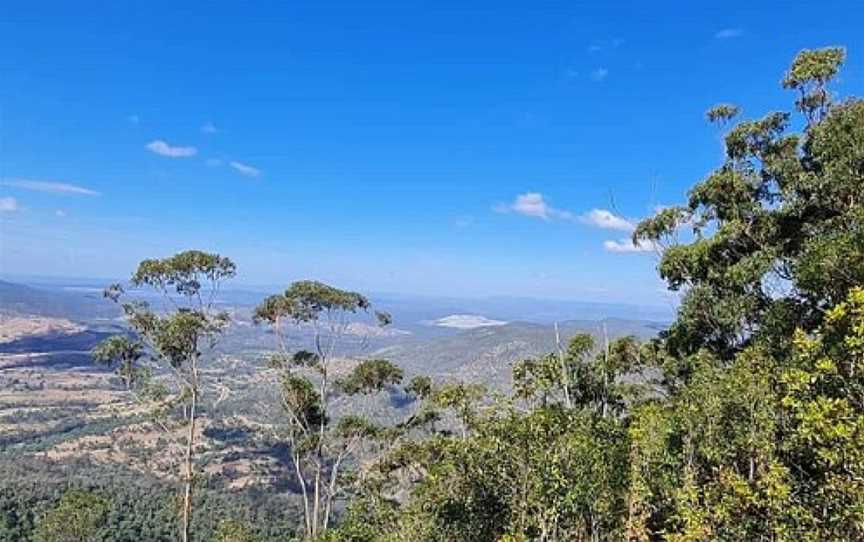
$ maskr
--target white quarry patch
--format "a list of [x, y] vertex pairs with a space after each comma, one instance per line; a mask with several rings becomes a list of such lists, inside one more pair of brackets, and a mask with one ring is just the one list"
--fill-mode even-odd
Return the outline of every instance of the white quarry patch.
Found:
[[432, 322], [436, 326], [460, 329], [471, 329], [483, 327], [498, 326], [506, 325], [509, 322], [498, 320], [494, 320], [480, 315], [462, 314], [456, 314], [441, 318]]

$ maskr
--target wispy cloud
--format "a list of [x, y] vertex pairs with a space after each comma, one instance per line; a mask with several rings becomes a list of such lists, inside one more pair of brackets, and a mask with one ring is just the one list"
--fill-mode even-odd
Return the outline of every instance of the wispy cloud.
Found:
[[190, 157], [197, 154], [197, 148], [190, 146], [172, 146], [163, 140], [154, 140], [146, 145], [147, 149], [159, 155], [174, 158]]
[[250, 165], [235, 161], [229, 162], [229, 166], [243, 175], [250, 177], [258, 177], [262, 171]]
[[592, 81], [597, 82], [602, 82], [607, 78], [609, 74], [609, 70], [605, 68], [601, 67], [592, 71], [590, 75]]
[[99, 192], [77, 185], [61, 182], [31, 180], [25, 179], [12, 178], [4, 179], [0, 180], [0, 185], [23, 189], [33, 191], [45, 192], [49, 193], [66, 195], [68, 194], [77, 195], [99, 196]]
[[67, 217], [67, 212], [61, 209], [62, 210], [57, 210], [55, 211], [55, 215], [59, 218], [63, 218]]
[[21, 210], [21, 206], [18, 204], [18, 200], [14, 198], [10, 198], [0, 198], [0, 213], [13, 213]]
[[0, 200], [0, 212], [6, 213], [10, 213], [15, 212], [20, 210], [21, 208], [16, 198], [12, 197], [2, 197]]
[[599, 228], [623, 231], [631, 231], [635, 229], [635, 225], [630, 221], [611, 212], [605, 209], [594, 209], [584, 214], [579, 216], [579, 221], [585, 224]]
[[598, 41], [592, 42], [587, 48], [588, 53], [597, 53], [605, 50], [612, 49], [616, 49], [624, 44], [624, 40], [620, 38], [614, 38], [616, 39]]
[[656, 252], [660, 249], [657, 244], [649, 241], [639, 241], [634, 244], [632, 240], [624, 238], [626, 239], [604, 241], [603, 246], [606, 251], [614, 253], [633, 253]]
[[541, 219], [545, 221], [558, 220], [574, 220], [574, 215], [568, 211], [555, 208], [549, 205], [542, 194], [533, 192], [517, 195], [513, 202], [508, 204], [500, 204], [494, 207], [496, 212], [503, 213], [513, 213], [529, 217]]
[[729, 39], [741, 37], [744, 33], [743, 29], [739, 28], [727, 28], [719, 31], [715, 33], [714, 37], [717, 39]]
[[201, 132], [207, 134], [214, 134], [218, 132], [218, 130], [215, 125], [211, 122], [210, 123], [209, 121], [204, 123], [201, 127]]

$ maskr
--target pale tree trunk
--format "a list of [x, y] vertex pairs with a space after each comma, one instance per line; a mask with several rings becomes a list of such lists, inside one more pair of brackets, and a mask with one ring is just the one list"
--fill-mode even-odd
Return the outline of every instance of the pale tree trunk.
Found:
[[314, 497], [312, 519], [312, 537], [317, 536], [319, 528], [319, 513], [320, 507], [321, 485], [321, 472], [322, 466], [320, 462], [316, 465], [316, 469], [314, 483]]
[[323, 523], [323, 531], [326, 532], [329, 527], [333, 503], [336, 494], [338, 479], [338, 475], [341, 464], [344, 459], [349, 452], [349, 448], [347, 447], [343, 454], [341, 452], [334, 462], [330, 476], [329, 484], [328, 485], [325, 500]]
[[189, 542], [190, 538], [190, 527], [192, 508], [192, 488], [194, 480], [193, 467], [193, 454], [195, 442], [197, 391], [193, 391], [190, 408], [189, 423], [189, 428], [187, 438], [187, 445], [185, 455], [185, 483], [183, 503], [182, 522], [182, 531], [181, 536], [182, 542]]
[[192, 373], [192, 381], [189, 388], [191, 395], [188, 413], [188, 427], [187, 440], [184, 461], [184, 488], [183, 505], [181, 523], [181, 542], [190, 542], [190, 528], [193, 505], [192, 502], [194, 478], [194, 466], [193, 461], [196, 438], [197, 406], [198, 394], [197, 371], [193, 360]]
[[604, 345], [604, 366], [603, 375], [604, 383], [603, 388], [602, 411], [602, 417], [606, 419], [608, 411], [608, 393], [609, 383], [608, 379], [609, 369], [609, 360], [610, 348], [606, 323], [603, 323]]
[[312, 530], [310, 520], [310, 506], [306, 483], [302, 473], [299, 455], [293, 450], [296, 450], [296, 442], [292, 442], [292, 457], [295, 468], [296, 475], [301, 488], [304, 505], [304, 510], [305, 532], [307, 537], [312, 537]]
[[564, 388], [565, 404], [568, 409], [573, 407], [570, 395], [570, 384], [569, 373], [566, 366], [560, 337], [558, 322], [556, 320], [554, 326], [556, 345], [561, 373]]

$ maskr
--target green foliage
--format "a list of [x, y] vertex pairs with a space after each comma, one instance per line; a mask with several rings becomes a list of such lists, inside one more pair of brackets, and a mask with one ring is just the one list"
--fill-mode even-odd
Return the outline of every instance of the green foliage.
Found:
[[[121, 465], [77, 459], [70, 462], [53, 462], [22, 455], [15, 458], [0, 457], [0, 542], [36, 542], [37, 530], [42, 528], [43, 518], [51, 518], [66, 495], [81, 494], [94, 498], [107, 505], [94, 537], [74, 540], [106, 542], [176, 542], [179, 524], [176, 495], [170, 483], [125, 468]], [[215, 488], [202, 487], [196, 493], [196, 503], [192, 526], [195, 541], [209, 542], [215, 539], [219, 525], [226, 521], [236, 522], [249, 530], [257, 542], [287, 542], [293, 539], [299, 514], [295, 500], [288, 496], [258, 491], [238, 491], [224, 492]]]
[[185, 296], [195, 296], [200, 295], [204, 281], [215, 283], [234, 277], [236, 273], [236, 266], [230, 259], [214, 254], [191, 250], [163, 259], [150, 259], [142, 261], [130, 281], [133, 286], [149, 286], [166, 293], [171, 288], [178, 294]]
[[214, 536], [214, 542], [255, 542], [257, 540], [251, 531], [241, 522], [234, 520], [222, 520], [217, 529]]
[[57, 505], [41, 519], [35, 533], [35, 542], [92, 542], [97, 540], [97, 534], [101, 525], [105, 522], [110, 505], [103, 497], [89, 492], [74, 490], [70, 490], [64, 494]]
[[[304, 503], [304, 536], [308, 539], [326, 537], [334, 517], [337, 500], [356, 493], [359, 479], [364, 476], [357, 467], [361, 451], [370, 452], [369, 447], [386, 445], [415, 425], [384, 427], [358, 415], [332, 416], [334, 402], [341, 398], [357, 395], [374, 396], [400, 384], [404, 375], [401, 368], [384, 359], [364, 359], [347, 371], [338, 369], [348, 360], [339, 357], [339, 348], [355, 317], [370, 312], [371, 305], [367, 298], [355, 292], [343, 290], [316, 281], [300, 281], [292, 284], [281, 294], [268, 297], [254, 311], [255, 322], [268, 324], [278, 339], [280, 352], [270, 357], [269, 368], [276, 370], [280, 380], [280, 400], [288, 421], [280, 429], [290, 447], [292, 464]], [[290, 353], [285, 334], [285, 325], [301, 326], [311, 331], [311, 350], [301, 349]], [[374, 311], [374, 318], [379, 326], [389, 325], [392, 319], [388, 313]]]
[[658, 216], [639, 225], [635, 237], [654, 240], [672, 236], [682, 223], [692, 223], [697, 236], [690, 243], [673, 246], [664, 253], [659, 270], [671, 288], [686, 292], [677, 318], [651, 356], [664, 373], [669, 395], [665, 401], [636, 409], [631, 430], [631, 505], [628, 530], [634, 539], [647, 540], [660, 534], [667, 540], [856, 540], [864, 537], [864, 487], [861, 483], [864, 407], [861, 379], [852, 367], [860, 364], [862, 285], [864, 281], [861, 192], [864, 186], [864, 103], [855, 99], [834, 103], [827, 86], [845, 56], [840, 48], [801, 52], [786, 75], [784, 86], [800, 91], [796, 107], [808, 118], [805, 134], [787, 134], [791, 116], [781, 112], [738, 124], [726, 136], [727, 162], [692, 189], [688, 206], [678, 217]]
[[783, 80], [783, 87], [799, 91], [799, 98], [796, 103], [798, 110], [804, 113], [812, 121], [824, 114], [830, 102], [831, 97], [826, 88], [827, 83], [836, 76], [842, 63], [845, 59], [845, 49], [836, 47], [817, 50], [804, 50], [794, 60], [789, 70]]
[[[513, 397], [495, 400], [470, 394], [465, 384], [411, 386], [437, 407], [463, 420], [461, 435], [439, 430], [430, 437], [402, 443], [379, 466], [398, 478], [414, 472], [412, 497], [395, 515], [378, 507], [386, 500], [357, 502], [359, 517], [376, 517], [374, 535], [367, 530], [361, 540], [395, 541], [664, 540], [679, 542], [710, 540], [835, 541], [864, 539], [864, 256], [864, 102], [858, 99], [834, 100], [828, 88], [846, 54], [839, 47], [800, 53], [782, 83], [799, 94], [795, 106], [806, 118], [804, 133], [789, 133], [794, 121], [789, 113], [775, 112], [728, 127], [725, 162], [690, 190], [687, 206], [663, 209], [635, 229], [633, 242], [649, 242], [664, 249], [658, 270], [671, 289], [683, 293], [677, 319], [658, 339], [642, 346], [626, 337], [595, 350], [590, 337], [577, 335], [564, 350], [519, 362], [513, 369]], [[709, 121], [729, 124], [741, 111], [724, 103], [707, 112]], [[686, 243], [678, 240], [684, 228], [693, 230]], [[650, 374], [661, 376], [660, 387], [651, 384]]]
[[294, 374], [284, 374], [281, 380], [281, 393], [284, 408], [292, 415], [291, 423], [297, 425], [296, 430], [307, 432], [328, 422], [323, 408], [320, 394], [315, 388], [314, 384], [306, 377]]
[[[339, 289], [316, 281], [299, 281], [292, 284], [281, 294], [268, 297], [257, 308], [254, 315], [256, 321], [272, 323], [277, 323], [278, 319], [287, 317], [297, 322], [310, 322], [318, 320], [323, 313], [345, 312], [352, 313], [368, 310], [371, 306], [367, 298], [358, 293]], [[377, 313], [379, 322], [386, 325], [390, 322], [389, 316], [384, 313]]]
[[[174, 310], [154, 310], [146, 300], [125, 300], [127, 293], [120, 284], [110, 285], [104, 292], [105, 297], [121, 305], [134, 340], [124, 335], [108, 338], [92, 351], [95, 362], [113, 367], [134, 399], [148, 407], [154, 415], [158, 426], [172, 443], [171, 450], [177, 454], [173, 459], [182, 466], [178, 473], [183, 481], [183, 500], [180, 529], [182, 542], [189, 542], [193, 500], [197, 433], [196, 424], [199, 413], [202, 388], [200, 361], [205, 352], [212, 349], [230, 321], [226, 312], [215, 310], [216, 296], [223, 282], [235, 276], [235, 264], [228, 258], [199, 251], [186, 251], [164, 259], [150, 259], [142, 261], [129, 281], [132, 286], [149, 288], [161, 294], [163, 303]], [[185, 442], [180, 443], [166, 422], [172, 413], [181, 419]], [[170, 375], [172, 389], [160, 382], [153, 384], [149, 379], [160, 373]]]
[[706, 113], [706, 117], [709, 121], [709, 122], [722, 124], [730, 121], [740, 113], [740, 108], [731, 104], [718, 104], [710, 108]]
[[91, 352], [92, 358], [96, 362], [113, 368], [117, 374], [123, 381], [127, 388], [132, 389], [137, 387], [140, 382], [149, 376], [149, 372], [144, 368], [139, 366], [138, 362], [144, 355], [144, 345], [140, 341], [131, 339], [127, 336], [115, 335], [104, 340]]
[[345, 393], [350, 395], [359, 394], [368, 394], [381, 392], [388, 386], [394, 386], [401, 383], [403, 376], [403, 370], [387, 360], [380, 359], [362, 360], [346, 378], [342, 379], [338, 384], [339, 388]]
[[406, 393], [424, 399], [430, 396], [433, 388], [433, 383], [431, 378], [424, 375], [419, 375], [412, 378], [408, 386], [405, 387]]

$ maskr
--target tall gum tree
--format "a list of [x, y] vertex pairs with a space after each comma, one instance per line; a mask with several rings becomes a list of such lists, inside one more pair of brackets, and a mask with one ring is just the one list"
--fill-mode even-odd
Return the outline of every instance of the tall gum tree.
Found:
[[[402, 382], [403, 373], [400, 368], [384, 359], [348, 360], [343, 354], [348, 342], [364, 342], [355, 331], [358, 318], [371, 312], [378, 326], [387, 326], [392, 322], [389, 314], [373, 310], [370, 301], [359, 293], [343, 290], [315, 281], [299, 281], [290, 285], [283, 293], [266, 298], [257, 308], [254, 315], [255, 320], [270, 327], [277, 338], [278, 350], [269, 360], [268, 371], [276, 376], [280, 405], [287, 420], [278, 426], [277, 437], [286, 439], [291, 448], [291, 458], [304, 505], [304, 537], [311, 539], [327, 531], [332, 522], [336, 500], [344, 495], [347, 462], [355, 461], [363, 444], [369, 440], [388, 436], [391, 432], [361, 416], [349, 415], [336, 419], [333, 409], [336, 402], [349, 396], [379, 394]], [[306, 337], [306, 348], [299, 348], [287, 338], [290, 329]]]
[[236, 265], [229, 259], [220, 255], [191, 250], [161, 259], [143, 260], [129, 281], [129, 286], [140, 291], [146, 289], [159, 295], [159, 304], [155, 306], [148, 301], [132, 298], [122, 285], [114, 284], [105, 289], [105, 296], [122, 307], [131, 334], [111, 336], [93, 350], [94, 361], [113, 367], [130, 395], [154, 415], [154, 421], [164, 433], [171, 446], [170, 453], [180, 466], [179, 477], [183, 484], [180, 509], [180, 541], [187, 542], [191, 539], [190, 526], [193, 510], [193, 491], [195, 483], [198, 428], [204, 384], [201, 365], [207, 354], [211, 354], [219, 338], [230, 322], [228, 313], [217, 308], [218, 295], [222, 284], [236, 275]]

